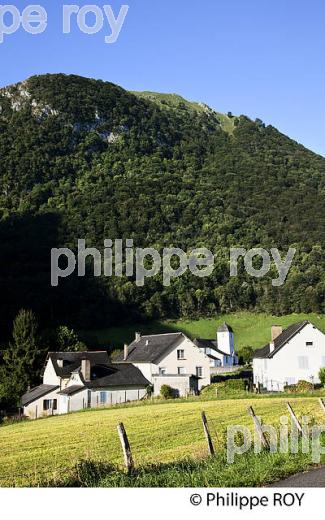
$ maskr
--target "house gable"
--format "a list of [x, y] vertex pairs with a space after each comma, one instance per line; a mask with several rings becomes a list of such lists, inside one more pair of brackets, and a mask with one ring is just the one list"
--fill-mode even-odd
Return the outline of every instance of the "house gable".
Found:
[[310, 325], [314, 328], [318, 330], [312, 323], [306, 320], [290, 326], [281, 333], [274, 341], [274, 349], [272, 350], [270, 344], [265, 345], [263, 348], [256, 350], [254, 354], [254, 358], [258, 359], [259, 358], [263, 359], [266, 358], [272, 358], [287, 344], [308, 325]]
[[[254, 380], [255, 384], [260, 384], [269, 391], [282, 391], [285, 385], [295, 384], [300, 380], [304, 380], [315, 384], [319, 384], [319, 371], [322, 366], [325, 366], [325, 335], [315, 326], [311, 322], [307, 322], [302, 325], [296, 326], [294, 334], [283, 336], [288, 339], [275, 351], [271, 355], [267, 350], [263, 357], [260, 355], [253, 360]], [[291, 328], [291, 332], [295, 329]]]

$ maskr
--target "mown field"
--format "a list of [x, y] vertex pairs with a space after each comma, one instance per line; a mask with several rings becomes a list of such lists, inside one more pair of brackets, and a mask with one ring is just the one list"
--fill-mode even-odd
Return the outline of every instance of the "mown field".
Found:
[[[305, 468], [311, 461], [307, 457], [293, 456], [288, 459], [279, 455], [253, 456], [255, 461], [242, 457], [230, 468], [224, 463], [227, 425], [242, 424], [252, 429], [252, 422], [247, 413], [247, 407], [251, 404], [267, 424], [279, 425], [279, 416], [288, 415], [285, 398], [269, 398], [211, 401], [171, 402], [86, 411], [68, 415], [0, 427], [0, 486], [73, 485], [85, 482], [89, 485], [89, 477], [94, 485], [112, 486], [117, 485], [178, 485], [220, 485], [258, 485], [282, 475]], [[116, 427], [121, 421], [125, 424], [136, 465], [144, 477], [126, 477], [123, 471], [108, 471], [107, 464], [123, 468], [123, 457]], [[316, 423], [323, 424], [325, 415], [315, 397], [290, 399], [298, 416], [310, 415]], [[207, 459], [207, 448], [200, 416], [202, 409], [206, 412], [213, 440], [219, 455], [215, 460]], [[243, 472], [237, 470], [244, 464], [250, 472], [255, 468], [253, 478], [244, 480]], [[86, 477], [81, 477], [81, 469], [87, 467]], [[159, 470], [150, 468], [154, 464], [162, 465]], [[202, 476], [195, 480], [197, 474]], [[275, 467], [277, 471], [270, 470]]]
[[139, 331], [144, 334], [182, 331], [187, 334], [190, 338], [198, 338], [215, 339], [217, 328], [225, 321], [233, 327], [235, 334], [235, 345], [237, 351], [246, 346], [251, 346], [256, 349], [263, 346], [270, 341], [270, 330], [272, 325], [278, 324], [285, 328], [294, 323], [308, 319], [325, 333], [325, 315], [311, 314], [293, 314], [279, 317], [265, 314], [258, 314], [246, 312], [236, 313], [237, 314], [223, 315], [219, 316], [215, 319], [202, 319], [194, 321], [158, 321], [119, 327], [109, 328], [91, 332], [89, 336], [101, 345], [112, 349], [121, 347], [126, 341], [128, 343], [134, 339], [134, 332]]

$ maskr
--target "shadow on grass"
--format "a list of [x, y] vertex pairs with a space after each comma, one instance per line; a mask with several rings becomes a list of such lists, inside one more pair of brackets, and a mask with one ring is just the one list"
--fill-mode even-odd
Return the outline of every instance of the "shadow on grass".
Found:
[[301, 453], [295, 454], [270, 453], [266, 451], [256, 455], [252, 449], [247, 453], [237, 457], [233, 464], [228, 464], [225, 451], [213, 457], [199, 460], [187, 459], [179, 462], [142, 466], [136, 468], [130, 475], [118, 467], [107, 463], [88, 460], [82, 460], [60, 481], [46, 483], [52, 487], [109, 487], [113, 488], [136, 487], [177, 487], [181, 488], [194, 487], [260, 487], [314, 467], [310, 456]]

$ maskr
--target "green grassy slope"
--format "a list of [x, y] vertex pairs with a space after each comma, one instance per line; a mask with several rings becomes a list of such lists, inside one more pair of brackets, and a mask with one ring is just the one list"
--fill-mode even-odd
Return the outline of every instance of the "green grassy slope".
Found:
[[[207, 449], [200, 416], [201, 411], [205, 409], [216, 450], [221, 454], [225, 453], [225, 433], [228, 425], [242, 424], [252, 429], [252, 421], [247, 412], [247, 408], [252, 402], [257, 413], [268, 424], [278, 425], [279, 417], [287, 414], [285, 399], [281, 398], [212, 401], [168, 402], [164, 404], [151, 404], [140, 406], [87, 411], [63, 416], [5, 426], [0, 428], [0, 486], [44, 485], [55, 482], [70, 482], [76, 467], [82, 460], [123, 466], [123, 457], [116, 428], [120, 420], [124, 423], [128, 434], [137, 467], [150, 464], [179, 462], [189, 458], [197, 461], [207, 458]], [[299, 417], [310, 414], [319, 425], [324, 418], [324, 413], [321, 409], [316, 398], [292, 399], [290, 399]]]
[[156, 93], [148, 91], [140, 92], [133, 91], [131, 93], [142, 99], [149, 100], [159, 105], [160, 108], [178, 110], [182, 107], [188, 110], [193, 110], [202, 114], [205, 112], [215, 115], [219, 121], [221, 127], [226, 133], [233, 134], [235, 127], [235, 117], [229, 117], [228, 115], [215, 111], [205, 104], [196, 102], [189, 101], [177, 94]]
[[225, 321], [233, 327], [235, 334], [235, 339], [236, 349], [239, 350], [245, 346], [251, 346], [257, 348], [265, 345], [270, 339], [270, 329], [272, 325], [279, 324], [285, 328], [291, 324], [307, 319], [314, 323], [321, 330], [325, 333], [325, 316], [314, 314], [294, 314], [279, 317], [263, 314], [255, 314], [247, 312], [220, 316], [215, 319], [202, 319], [195, 321], [159, 321], [120, 327], [98, 330], [93, 333], [94, 337], [98, 339], [100, 345], [114, 348], [122, 346], [124, 342], [130, 342], [134, 337], [134, 332], [139, 331], [144, 334], [153, 333], [160, 333], [174, 331], [182, 331], [192, 338], [202, 338], [211, 339], [215, 338], [217, 327]]

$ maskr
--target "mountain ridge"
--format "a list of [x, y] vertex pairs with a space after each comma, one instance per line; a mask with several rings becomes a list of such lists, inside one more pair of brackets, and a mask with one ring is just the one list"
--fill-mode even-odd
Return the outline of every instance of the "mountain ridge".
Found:
[[[3, 328], [21, 307], [33, 308], [48, 319], [60, 321], [67, 318], [72, 326], [100, 326], [130, 318], [188, 317], [250, 309], [276, 313], [323, 311], [324, 307], [325, 159], [259, 120], [253, 121], [245, 116], [224, 115], [223, 122], [219, 113], [173, 95], [129, 92], [114, 84], [73, 75], [38, 75], [0, 91], [0, 239], [3, 246], [0, 252], [0, 285], [4, 296], [0, 306]], [[102, 247], [104, 238], [132, 238], [137, 247], [180, 247], [184, 249], [205, 246], [216, 254], [218, 260], [214, 275], [207, 279], [199, 279], [185, 275], [169, 288], [163, 287], [160, 276], [148, 281], [146, 288], [136, 289], [132, 279], [66, 279], [57, 290], [49, 286], [49, 267], [50, 249], [57, 246], [75, 249], [77, 237], [86, 239], [89, 245]], [[297, 249], [295, 262], [285, 287], [277, 290], [270, 285], [270, 277], [259, 281], [250, 278], [241, 265], [238, 279], [229, 278], [229, 250], [231, 246], [277, 248], [284, 252], [291, 246]]]
[[[167, 107], [177, 109], [183, 106], [196, 112], [203, 113], [220, 118], [220, 125], [224, 131], [232, 135], [234, 130], [236, 120], [242, 117], [254, 122], [249, 116], [242, 114], [240, 116], [234, 115], [230, 112], [226, 113], [219, 112], [203, 101], [191, 101], [176, 93], [164, 93], [152, 91], [139, 91], [127, 90], [119, 85], [100, 79], [94, 79], [73, 74], [55, 73], [47, 73], [49, 74], [33, 75], [26, 79], [19, 82], [0, 87], [0, 96], [22, 86], [25, 87], [31, 81], [39, 79], [58, 78], [63, 77], [68, 79], [71, 78], [95, 82], [112, 86], [121, 91], [126, 92], [139, 98], [150, 101], [162, 107]], [[302, 143], [293, 139], [288, 135], [280, 131], [273, 125], [269, 123], [268, 127], [273, 128], [282, 135], [293, 141], [298, 145], [318, 156], [324, 159], [324, 156], [310, 149]], [[254, 121], [260, 124], [265, 124], [258, 118]], [[24, 97], [26, 97], [26, 88]]]

